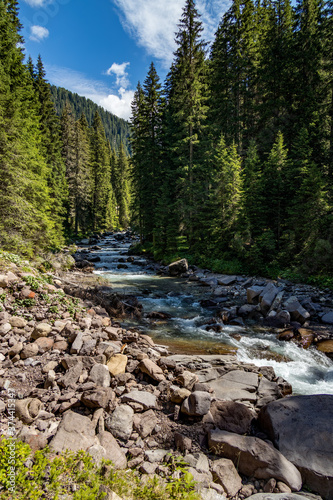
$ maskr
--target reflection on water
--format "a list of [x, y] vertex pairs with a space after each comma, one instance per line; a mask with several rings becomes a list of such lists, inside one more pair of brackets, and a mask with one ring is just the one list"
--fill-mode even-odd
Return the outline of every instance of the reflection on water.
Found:
[[[127, 320], [126, 325], [137, 326], [146, 333], [152, 336], [157, 343], [168, 345], [173, 352], [191, 354], [210, 353], [231, 354], [236, 353], [239, 360], [260, 366], [267, 365], [272, 366], [278, 376], [282, 376], [292, 384], [294, 394], [333, 394], [333, 362], [326, 356], [313, 348], [304, 350], [292, 342], [278, 341], [275, 334], [258, 328], [241, 327], [224, 325], [221, 332], [206, 331], [207, 323], [214, 318], [216, 310], [201, 307], [200, 301], [208, 292], [195, 282], [187, 283], [181, 279], [157, 276], [154, 272], [147, 270], [149, 264], [141, 257], [134, 257], [134, 263], [126, 262], [129, 243], [117, 242], [111, 237], [104, 241], [103, 249], [93, 252], [102, 259], [96, 266], [96, 272], [109, 280], [115, 292], [135, 295], [142, 304], [144, 312], [159, 311], [171, 314], [171, 319], [163, 320], [150, 320], [144, 317], [140, 322]], [[127, 268], [118, 269], [119, 258]]]

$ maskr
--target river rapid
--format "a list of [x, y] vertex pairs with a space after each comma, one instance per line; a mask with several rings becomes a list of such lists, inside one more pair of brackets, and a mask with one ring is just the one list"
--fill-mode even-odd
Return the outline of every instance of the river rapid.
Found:
[[[127, 262], [130, 241], [119, 239], [116, 235], [106, 237], [98, 243], [100, 249], [91, 250], [92, 255], [101, 258], [95, 265], [95, 272], [110, 281], [113, 290], [119, 294], [134, 295], [143, 306], [143, 317], [139, 320], [126, 320], [126, 326], [135, 326], [152, 337], [156, 343], [166, 345], [173, 353], [194, 354], [211, 353], [215, 354], [234, 353], [239, 361], [252, 363], [258, 366], [272, 366], [277, 376], [281, 376], [292, 385], [293, 394], [333, 394], [333, 361], [313, 347], [305, 350], [292, 342], [277, 341], [276, 332], [257, 326], [239, 326], [223, 325], [220, 332], [206, 330], [207, 324], [216, 314], [216, 310], [201, 306], [200, 301], [207, 298], [207, 290], [197, 283], [180, 278], [174, 278], [157, 275], [151, 263], [140, 256], [134, 256], [134, 262]], [[168, 319], [149, 319], [145, 316], [152, 311], [167, 313], [172, 316]]]

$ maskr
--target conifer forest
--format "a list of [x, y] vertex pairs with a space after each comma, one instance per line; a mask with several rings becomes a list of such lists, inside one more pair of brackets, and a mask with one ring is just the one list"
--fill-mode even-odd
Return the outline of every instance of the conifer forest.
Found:
[[116, 229], [131, 228], [140, 235], [142, 248], [167, 262], [178, 257], [189, 257], [193, 263], [221, 272], [239, 273], [246, 272], [275, 276], [283, 270], [296, 270], [304, 275], [330, 276], [333, 266], [333, 0], [298, 0], [295, 5], [286, 0], [234, 0], [221, 20], [212, 43], [208, 45], [202, 37], [203, 27], [194, 0], [186, 0], [176, 35], [176, 50], [166, 80], [161, 82], [153, 62], [144, 81], [136, 86], [130, 124], [109, 114], [90, 101], [49, 85], [41, 57], [35, 62], [22, 53], [17, 1], [0, 0], [0, 246], [5, 249], [28, 255], [47, 248], [56, 250], [75, 237]]

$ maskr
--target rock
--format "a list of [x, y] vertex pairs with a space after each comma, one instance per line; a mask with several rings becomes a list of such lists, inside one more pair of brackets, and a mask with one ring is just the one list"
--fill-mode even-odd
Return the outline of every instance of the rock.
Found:
[[252, 286], [246, 290], [247, 296], [247, 300], [249, 304], [253, 304], [255, 305], [259, 303], [259, 297], [262, 292], [264, 288], [262, 287], [256, 286]]
[[18, 435], [18, 439], [23, 442], [29, 445], [33, 453], [37, 451], [45, 448], [48, 444], [47, 437], [43, 434], [24, 425]]
[[110, 418], [106, 420], [105, 424], [108, 431], [115, 437], [124, 440], [128, 440], [132, 433], [133, 425], [133, 421], [134, 411], [130, 406], [126, 405], [120, 405], [115, 409]]
[[321, 319], [321, 320], [323, 323], [333, 325], [333, 311], [329, 311], [329, 312], [323, 315]]
[[221, 400], [242, 402], [240, 401], [247, 401], [255, 403], [257, 400], [256, 390], [258, 386], [258, 375], [250, 372], [245, 372], [241, 370], [233, 370], [222, 377], [208, 384], [215, 392], [216, 398]]
[[143, 406], [144, 409], [155, 409], [157, 405], [157, 399], [155, 395], [145, 391], [134, 390], [129, 393], [125, 394], [121, 397], [121, 401], [125, 403], [126, 402], [130, 402], [137, 403]]
[[16, 316], [12, 316], [9, 320], [9, 322], [12, 327], [19, 328], [25, 328], [26, 324], [27, 326], [27, 321], [23, 318]]
[[319, 342], [318, 341], [317, 348], [318, 350], [324, 353], [328, 356], [332, 358], [333, 358], [333, 340], [324, 340]]
[[37, 344], [36, 343], [32, 343], [24, 346], [23, 349], [20, 354], [21, 359], [25, 360], [25, 359], [36, 356], [38, 354], [39, 350], [39, 348]]
[[38, 347], [38, 351], [42, 354], [52, 349], [54, 345], [54, 340], [50, 338], [44, 337], [39, 337], [35, 342], [35, 343]]
[[302, 324], [308, 319], [310, 318], [310, 314], [302, 307], [298, 300], [295, 296], [291, 296], [284, 304], [284, 309], [288, 311], [290, 315], [292, 321], [296, 321]]
[[78, 354], [80, 351], [83, 345], [83, 335], [85, 335], [81, 332], [80, 332], [78, 333], [77, 333], [76, 337], [73, 343], [72, 344], [70, 351], [70, 354]]
[[111, 460], [116, 470], [117, 469], [125, 469], [127, 465], [126, 457], [115, 439], [110, 432], [104, 431], [105, 432], [99, 433], [98, 438], [101, 445], [106, 451], [104, 459]]
[[229, 497], [234, 497], [239, 491], [242, 487], [242, 480], [237, 471], [232, 461], [228, 459], [220, 459], [213, 462], [212, 468], [213, 480], [217, 483], [221, 485]]
[[0, 287], [3, 288], [7, 288], [9, 281], [7, 275], [0, 274]]
[[58, 380], [58, 384], [66, 388], [70, 387], [75, 388], [75, 385], [77, 382], [82, 373], [83, 369], [83, 365], [82, 361], [77, 361], [75, 365], [68, 369], [68, 371]]
[[191, 392], [187, 389], [172, 385], [171, 387], [170, 385], [170, 401], [176, 404], [181, 404], [184, 400], [190, 396]]
[[305, 495], [302, 491], [302, 494], [290, 493], [258, 493], [251, 496], [246, 499], [248, 500], [303, 500], [307, 498], [312, 498], [306, 494]]
[[103, 493], [105, 494], [103, 497], [104, 500], [123, 500], [122, 498], [118, 496], [115, 492], [111, 491], [110, 488], [107, 487], [103, 485], [101, 485], [99, 491], [99, 493]]
[[264, 488], [264, 492], [269, 493], [273, 493], [276, 486], [276, 482], [277, 483], [275, 479], [273, 478], [272, 478], [265, 484]]
[[259, 299], [260, 308], [263, 314], [266, 315], [269, 311], [272, 305], [274, 300], [278, 293], [278, 290], [273, 283], [268, 283], [265, 288], [264, 288], [260, 294]]
[[23, 422], [27, 424], [31, 424], [38, 416], [42, 408], [42, 404], [41, 401], [35, 398], [28, 398], [21, 400], [17, 400], [15, 404], [15, 413], [17, 417]]
[[163, 462], [164, 459], [168, 452], [168, 450], [158, 449], [154, 449], [156, 450], [147, 450], [145, 453], [145, 457], [150, 463]]
[[193, 373], [188, 371], [184, 371], [183, 373], [178, 376], [175, 380], [176, 384], [177, 383], [183, 387], [191, 391], [193, 388], [194, 384], [198, 382], [199, 380], [197, 375]]
[[176, 449], [178, 449], [182, 452], [191, 451], [192, 445], [192, 440], [188, 437], [187, 437], [180, 433], [176, 432], [175, 431], [174, 436]]
[[66, 351], [68, 348], [68, 343], [65, 341], [58, 341], [56, 343], [55, 341], [53, 348], [55, 349], [53, 350]]
[[139, 368], [141, 372], [145, 373], [155, 380], [159, 382], [165, 380], [165, 377], [162, 369], [155, 363], [151, 360], [147, 358], [148, 359], [144, 359], [139, 363], [138, 368]]
[[11, 323], [5, 323], [1, 325], [0, 326], [0, 335], [4, 336], [5, 335], [9, 332], [12, 328], [10, 324]]
[[291, 340], [294, 336], [294, 330], [290, 330], [290, 329], [282, 332], [278, 335], [278, 339], [282, 341], [287, 341]]
[[40, 323], [35, 326], [31, 336], [31, 338], [35, 340], [42, 337], [47, 337], [51, 331], [52, 329], [51, 325], [50, 325], [46, 323]]
[[186, 414], [190, 416], [202, 416], [207, 414], [210, 408], [211, 400], [211, 394], [207, 392], [199, 391], [195, 391], [184, 401], [181, 407], [181, 412]]
[[[256, 414], [246, 406], [240, 403], [229, 401], [216, 401], [212, 403], [210, 410], [215, 426], [220, 429], [239, 434], [249, 434], [252, 420], [256, 417]], [[204, 416], [203, 422], [205, 422], [205, 418]]]
[[332, 431], [333, 395], [313, 395], [309, 396], [294, 396], [270, 403], [260, 411], [259, 418], [260, 424], [282, 454], [300, 470], [304, 483], [312, 490], [317, 492], [325, 498], [333, 498], [333, 436]]
[[74, 452], [81, 450], [85, 451], [91, 446], [98, 444], [98, 440], [95, 434], [95, 429], [90, 419], [89, 418], [69, 410], [69, 411], [65, 413], [56, 433], [56, 434], [50, 443], [50, 449], [56, 453], [60, 453], [68, 449]]
[[90, 380], [91, 380], [98, 386], [105, 387], [109, 387], [111, 379], [109, 370], [107, 366], [102, 364], [96, 363], [92, 368], [89, 375]]
[[125, 373], [128, 359], [126, 355], [120, 354], [116, 354], [108, 361], [107, 366], [112, 376], [115, 376], [120, 374]]
[[171, 277], [172, 276], [178, 276], [188, 271], [188, 263], [187, 259], [181, 259], [181, 260], [171, 263], [168, 267], [168, 271]]
[[8, 352], [9, 356], [14, 356], [18, 354], [22, 351], [23, 347], [23, 343], [21, 342], [17, 342], [12, 346]]
[[232, 460], [236, 463], [241, 474], [255, 477], [259, 479], [269, 479], [273, 477], [278, 480], [285, 482], [294, 491], [299, 491], [302, 485], [301, 475], [294, 465], [290, 462], [278, 451], [260, 439], [255, 437], [243, 436], [225, 431], [217, 430], [209, 431], [208, 438], [209, 449], [219, 455]]
[[121, 329], [115, 327], [109, 326], [104, 329], [104, 330], [107, 334], [110, 341], [111, 340], [117, 341], [121, 332]]
[[293, 341], [296, 341], [302, 348], [307, 349], [311, 346], [314, 340], [315, 336], [314, 332], [312, 330], [304, 328], [298, 328], [295, 332], [295, 333]]
[[158, 422], [157, 416], [153, 410], [149, 410], [137, 416], [138, 418], [136, 422], [135, 423], [135, 427], [138, 432], [142, 438], [145, 438], [150, 435], [153, 431]]
[[278, 311], [274, 318], [274, 326], [276, 326], [278, 328], [283, 328], [290, 324], [290, 320], [291, 320], [289, 311], [284, 310]]
[[112, 400], [114, 393], [110, 387], [105, 388], [103, 387], [99, 387], [95, 390], [83, 392], [81, 398], [81, 402], [89, 408], [106, 408], [110, 400]]

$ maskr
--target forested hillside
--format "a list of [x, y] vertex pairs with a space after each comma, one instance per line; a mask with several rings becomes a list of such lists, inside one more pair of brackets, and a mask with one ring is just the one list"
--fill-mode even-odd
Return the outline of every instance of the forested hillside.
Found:
[[20, 25], [17, 13], [17, 2], [12, 0], [0, 0], [0, 245], [2, 249], [10, 250], [30, 256], [43, 249], [58, 248], [72, 235], [128, 226], [129, 184], [129, 169], [125, 148], [121, 143], [118, 151], [106, 138], [100, 115], [96, 110], [90, 127], [84, 114], [76, 120], [69, 103], [65, 103], [60, 119], [57, 115], [51, 96], [50, 86], [47, 82], [41, 57], [35, 66], [31, 59], [25, 64], [21, 46]]
[[112, 146], [114, 148], [118, 150], [123, 143], [127, 154], [129, 153], [129, 142], [130, 126], [127, 121], [112, 114], [96, 104], [93, 101], [63, 88], [50, 85], [51, 97], [57, 113], [60, 117], [67, 101], [71, 106], [74, 116], [76, 120], [80, 118], [82, 114], [84, 114], [89, 125], [92, 126], [96, 111], [99, 114], [104, 128], [106, 137]]
[[333, 22], [331, 1], [299, 0], [294, 8], [288, 0], [254, 2], [235, 0], [223, 17], [209, 52], [202, 36], [202, 24], [193, 0], [186, 0], [176, 39], [177, 48], [166, 82], [162, 88], [153, 63], [142, 87], [138, 85], [132, 108], [132, 142], [135, 194], [133, 209], [134, 220], [145, 245], [152, 248], [156, 256], [190, 255], [198, 264], [211, 266], [217, 270], [236, 272], [245, 271], [275, 275], [282, 269], [294, 268], [306, 273], [326, 273], [333, 270], [333, 215], [332, 211], [333, 165]]

